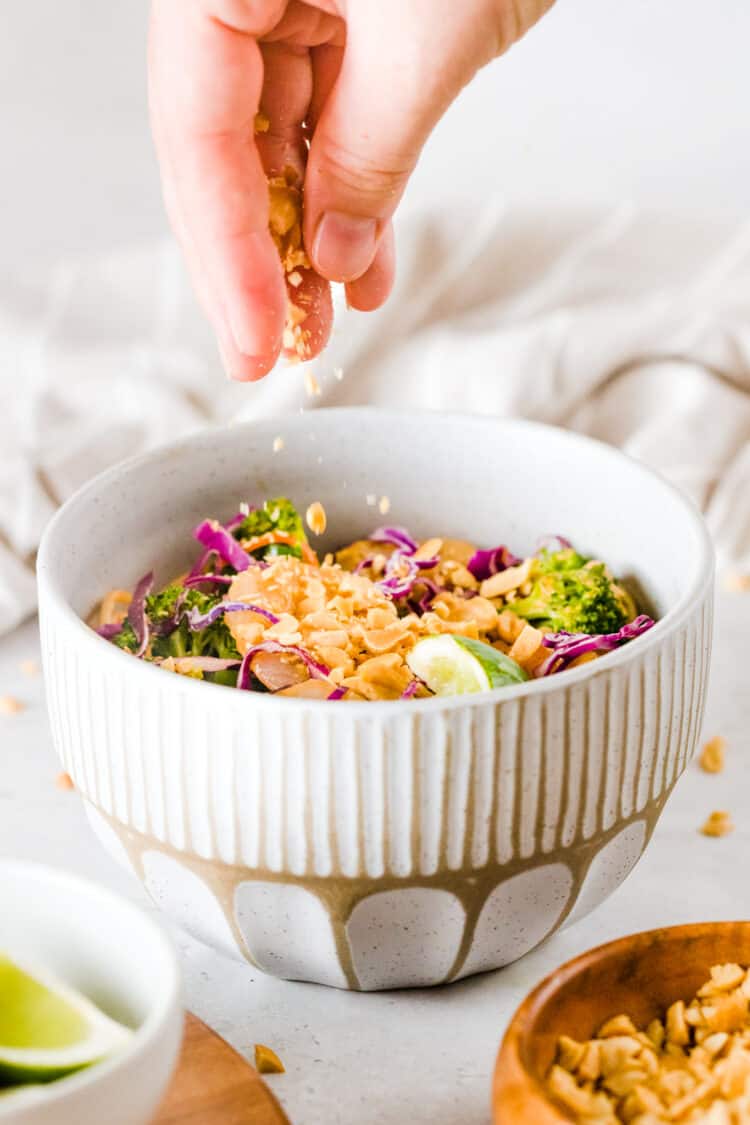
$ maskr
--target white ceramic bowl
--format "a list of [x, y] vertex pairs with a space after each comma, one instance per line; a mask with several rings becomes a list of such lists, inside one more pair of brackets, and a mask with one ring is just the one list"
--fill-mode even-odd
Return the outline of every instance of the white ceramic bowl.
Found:
[[[143, 879], [154, 899], [191, 933], [276, 975], [362, 989], [440, 983], [508, 963], [603, 900], [632, 869], [695, 746], [702, 714], [711, 636], [713, 554], [701, 517], [670, 485], [613, 449], [580, 436], [529, 423], [437, 414], [413, 415], [359, 409], [331, 410], [206, 432], [114, 469], [82, 489], [52, 521], [41, 548], [38, 569], [44, 659], [54, 740], [104, 842]], [[392, 503], [387, 522], [407, 525], [416, 536], [449, 535], [529, 553], [543, 533], [560, 532], [640, 585], [661, 619], [648, 634], [598, 662], [555, 677], [477, 696], [374, 704], [285, 700], [188, 680], [148, 666], [101, 640], [82, 621], [108, 587], [130, 585], [156, 562], [158, 580], [166, 580], [188, 562], [191, 527], [207, 514], [227, 518], [242, 497], [251, 500], [286, 493], [302, 507], [321, 499], [329, 516], [323, 549], [362, 535], [383, 520], [365, 497], [387, 495]], [[277, 433], [286, 440], [283, 453], [271, 453]]]
[[104, 1012], [136, 1030], [126, 1050], [88, 1069], [45, 1086], [24, 1088], [0, 1099], [0, 1121], [15, 1125], [80, 1125], [97, 1122], [108, 1125], [145, 1125], [150, 1121], [171, 1074], [182, 1035], [179, 969], [169, 942], [156, 924], [140, 909], [102, 888], [54, 868], [0, 859], [0, 950], [21, 950], [29, 962], [40, 964], [93, 1000]]

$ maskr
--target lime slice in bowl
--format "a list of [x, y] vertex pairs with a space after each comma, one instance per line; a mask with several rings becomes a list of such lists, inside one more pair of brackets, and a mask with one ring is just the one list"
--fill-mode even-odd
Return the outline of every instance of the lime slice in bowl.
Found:
[[132, 1031], [111, 1019], [84, 996], [43, 971], [25, 967], [0, 953], [0, 1086], [32, 1084], [52, 1081], [97, 1062], [125, 1047], [132, 1037]]
[[526, 672], [514, 661], [505, 654], [482, 642], [457, 635], [445, 634], [438, 636], [432, 636], [419, 641], [407, 656], [407, 662], [412, 672], [426, 683], [429, 689], [439, 696], [470, 694], [523, 682], [528, 679]]

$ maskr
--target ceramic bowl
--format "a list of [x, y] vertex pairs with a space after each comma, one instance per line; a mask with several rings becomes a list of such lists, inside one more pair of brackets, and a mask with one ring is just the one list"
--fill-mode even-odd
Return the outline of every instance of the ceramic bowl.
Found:
[[16, 1125], [80, 1125], [87, 1122], [105, 1122], [109, 1125], [145, 1125], [150, 1121], [172, 1071], [182, 1034], [179, 969], [171, 946], [159, 927], [140, 909], [104, 889], [54, 868], [0, 859], [0, 950], [21, 950], [30, 963], [38, 963], [94, 1001], [106, 1013], [135, 1030], [126, 1050], [88, 1069], [45, 1086], [23, 1088], [0, 1099], [0, 1122]]
[[[666, 799], [693, 752], [701, 721], [710, 647], [713, 568], [711, 547], [701, 517], [670, 485], [610, 447], [573, 434], [530, 423], [434, 414], [413, 415], [356, 409], [331, 410], [206, 432], [115, 468], [83, 488], [56, 516], [45, 535], [38, 561], [41, 625], [50, 714], [56, 746], [104, 843], [143, 880], [154, 899], [191, 933], [276, 975], [363, 990], [435, 984], [504, 965], [521, 956], [566, 922], [590, 912], [626, 877], [646, 846]], [[321, 499], [329, 516], [323, 551], [361, 535], [383, 521], [371, 497], [390, 498], [389, 522], [408, 526], [418, 538], [438, 533], [530, 553], [545, 532], [566, 533], [583, 551], [602, 555], [635, 586], [661, 619], [647, 635], [604, 659], [557, 676], [475, 696], [373, 704], [278, 699], [168, 675], [123, 653], [98, 637], [83, 621], [108, 587], [129, 586], [156, 562], [158, 581], [166, 581], [189, 561], [191, 527], [209, 513], [228, 519], [240, 498], [252, 500], [285, 493], [301, 507]], [[276, 434], [284, 437], [284, 451], [271, 452]]]
[[645, 1027], [653, 1018], [663, 1018], [664, 1012], [677, 999], [690, 1000], [708, 977], [712, 965], [730, 962], [750, 964], [750, 922], [724, 922], [683, 925], [635, 934], [588, 951], [551, 973], [525, 1000], [509, 1025], [496, 1065], [493, 1096], [494, 1119], [498, 1125], [564, 1125], [573, 1119], [567, 1111], [547, 1097], [543, 1082], [554, 1059], [559, 1035], [566, 1034], [580, 1041], [589, 1039], [606, 1020], [622, 1013], [630, 1015], [638, 1027]]

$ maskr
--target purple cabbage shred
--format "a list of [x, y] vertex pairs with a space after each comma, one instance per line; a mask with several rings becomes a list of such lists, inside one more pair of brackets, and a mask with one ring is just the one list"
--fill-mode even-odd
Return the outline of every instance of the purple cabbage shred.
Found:
[[646, 615], [640, 615], [615, 633], [598, 635], [576, 634], [561, 632], [554, 634], [546, 634], [543, 638], [543, 645], [552, 650], [551, 655], [540, 668], [538, 674], [544, 676], [564, 670], [577, 658], [590, 652], [603, 653], [612, 651], [624, 644], [642, 635], [653, 627], [655, 623], [653, 619]]

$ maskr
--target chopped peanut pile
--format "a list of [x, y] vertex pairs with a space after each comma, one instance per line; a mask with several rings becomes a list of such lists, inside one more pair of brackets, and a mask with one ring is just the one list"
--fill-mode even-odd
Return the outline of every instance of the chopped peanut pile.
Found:
[[0, 715], [11, 715], [20, 713], [26, 708], [22, 701], [15, 697], [10, 695], [0, 696]]
[[314, 501], [308, 508], [306, 512], [306, 524], [315, 535], [322, 535], [326, 529], [327, 519], [325, 510], [323, 506], [319, 501]]
[[255, 1044], [255, 1065], [258, 1072], [262, 1074], [269, 1073], [285, 1073], [285, 1067], [277, 1054], [270, 1048], [262, 1044]]
[[[241, 655], [264, 641], [301, 646], [329, 668], [330, 684], [348, 689], [347, 699], [398, 699], [413, 678], [405, 659], [420, 638], [448, 633], [484, 640], [507, 654], [515, 644], [517, 663], [532, 670], [540, 660], [541, 633], [510, 613], [498, 613], [497, 605], [476, 593], [478, 584], [463, 560], [472, 547], [459, 541], [434, 539], [425, 542], [416, 554], [427, 561], [424, 551], [439, 555], [438, 565], [423, 572], [445, 589], [433, 599], [427, 612], [399, 615], [398, 606], [373, 580], [383, 575], [393, 544], [358, 541], [338, 553], [335, 564], [325, 562], [319, 567], [288, 556], [277, 558], [263, 568], [249, 568], [235, 577], [227, 595], [232, 602], [245, 601], [279, 618], [272, 624], [253, 610], [228, 612], [225, 619]], [[313, 689], [292, 683], [284, 690], [293, 696]], [[464, 590], [475, 595], [467, 599]]]
[[750, 972], [737, 964], [714, 965], [707, 981], [688, 1004], [678, 999], [667, 1011], [663, 1019], [655, 1019], [646, 1029], [638, 1029], [625, 1014], [603, 1024], [595, 1038], [582, 1043], [564, 1035], [559, 1040], [556, 1060], [547, 1077], [547, 1088], [555, 1099], [564, 1105], [581, 1125], [659, 1125], [666, 1122], [690, 1125], [747, 1125], [750, 1121]]
[[726, 740], [720, 736], [715, 736], [704, 744], [701, 753], [699, 761], [700, 766], [705, 772], [712, 773], [720, 773], [724, 767], [726, 747]]
[[734, 830], [734, 825], [729, 812], [724, 810], [718, 810], [712, 812], [702, 826], [700, 830], [703, 835], [714, 837], [722, 837], [731, 834]]

